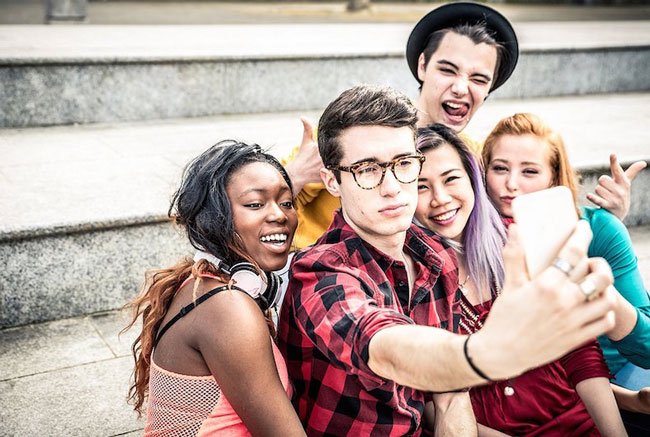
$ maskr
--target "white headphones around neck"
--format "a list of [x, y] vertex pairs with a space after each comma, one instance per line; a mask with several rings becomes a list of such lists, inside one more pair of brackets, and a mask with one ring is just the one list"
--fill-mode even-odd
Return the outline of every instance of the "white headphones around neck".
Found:
[[205, 251], [197, 251], [193, 259], [196, 262], [201, 260], [205, 260], [209, 262], [229, 276], [235, 285], [245, 291], [249, 296], [255, 300], [263, 311], [276, 306], [279, 302], [281, 295], [280, 291], [281, 279], [278, 275], [272, 272], [265, 272], [264, 276], [259, 275], [258, 271], [253, 264], [246, 262], [242, 262], [229, 266], [223, 261], [217, 257]]

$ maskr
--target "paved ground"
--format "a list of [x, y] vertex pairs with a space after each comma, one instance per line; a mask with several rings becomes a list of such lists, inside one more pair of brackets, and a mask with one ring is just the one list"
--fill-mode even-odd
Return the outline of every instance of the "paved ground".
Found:
[[[344, 1], [328, 3], [289, 2], [275, 3], [192, 1], [110, 1], [90, 1], [87, 11], [87, 22], [91, 24], [231, 24], [254, 23], [301, 23], [402, 22], [413, 23], [436, 5], [436, 3], [373, 3], [370, 9], [351, 13], [346, 11]], [[638, 20], [650, 19], [650, 5], [624, 6], [535, 5], [514, 5], [492, 4], [515, 22], [533, 21]], [[43, 24], [44, 11], [42, 0], [0, 0], [0, 24]]]

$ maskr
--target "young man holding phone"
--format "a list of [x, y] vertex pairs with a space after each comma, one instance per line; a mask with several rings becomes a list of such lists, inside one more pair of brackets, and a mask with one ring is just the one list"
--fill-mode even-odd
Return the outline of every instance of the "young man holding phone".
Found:
[[[280, 318], [279, 344], [295, 387], [294, 404], [308, 435], [380, 434], [385, 435], [419, 435], [424, 425], [437, 432], [472, 435], [477, 431], [466, 392], [432, 395], [428, 392], [449, 392], [495, 380], [506, 379], [553, 360], [613, 326], [611, 297], [605, 289], [611, 284], [611, 271], [601, 260], [588, 260], [585, 255], [590, 236], [585, 226], [579, 224], [558, 257], [571, 269], [548, 268], [535, 278], [528, 278], [515, 227], [504, 251], [507, 278], [502, 292], [483, 328], [471, 336], [455, 335], [459, 314], [457, 306], [458, 276], [454, 252], [411, 222], [417, 203], [417, 181], [423, 157], [415, 151], [416, 110], [405, 96], [386, 88], [362, 86], [347, 90], [327, 107], [319, 123], [319, 150], [325, 166], [320, 172], [325, 189], [342, 203], [329, 229], [312, 247], [297, 254]], [[435, 404], [435, 419], [426, 413], [429, 400]]]

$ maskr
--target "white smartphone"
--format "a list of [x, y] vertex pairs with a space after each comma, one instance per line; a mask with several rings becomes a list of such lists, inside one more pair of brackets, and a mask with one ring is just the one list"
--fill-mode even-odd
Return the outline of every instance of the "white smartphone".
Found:
[[513, 217], [518, 227], [525, 253], [528, 272], [533, 277], [551, 265], [561, 248], [566, 242], [574, 230], [579, 219], [570, 189], [564, 186], [558, 186], [536, 192], [518, 196], [512, 201]]

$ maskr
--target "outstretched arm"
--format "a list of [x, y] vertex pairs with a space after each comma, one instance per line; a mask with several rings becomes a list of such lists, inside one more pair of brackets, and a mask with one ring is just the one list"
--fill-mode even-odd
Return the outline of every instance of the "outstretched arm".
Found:
[[[468, 357], [477, 368], [493, 380], [507, 379], [554, 360], [613, 327], [613, 297], [607, 288], [612, 282], [611, 269], [602, 259], [587, 259], [585, 254], [591, 235], [588, 223], [581, 221], [559, 256], [575, 267], [569, 275], [554, 267], [549, 267], [533, 280], [528, 279], [522, 248], [514, 224], [510, 229], [508, 242], [504, 251], [506, 281], [500, 297], [495, 302], [483, 328], [468, 339], [439, 329], [413, 325], [392, 326], [378, 331], [370, 340], [368, 365], [376, 374], [404, 385], [431, 391], [447, 391], [481, 384], [486, 382], [469, 364]], [[585, 281], [597, 290], [593, 299], [586, 301], [584, 291], [579, 285]]]
[[624, 171], [617, 158], [616, 154], [610, 154], [610, 164], [611, 176], [605, 175], [600, 176], [598, 180], [598, 184], [595, 188], [595, 193], [587, 193], [587, 199], [596, 205], [609, 211], [621, 220], [625, 218], [629, 212], [631, 201], [631, 186], [632, 182], [639, 172], [646, 167], [646, 161], [638, 161], [632, 164]]

